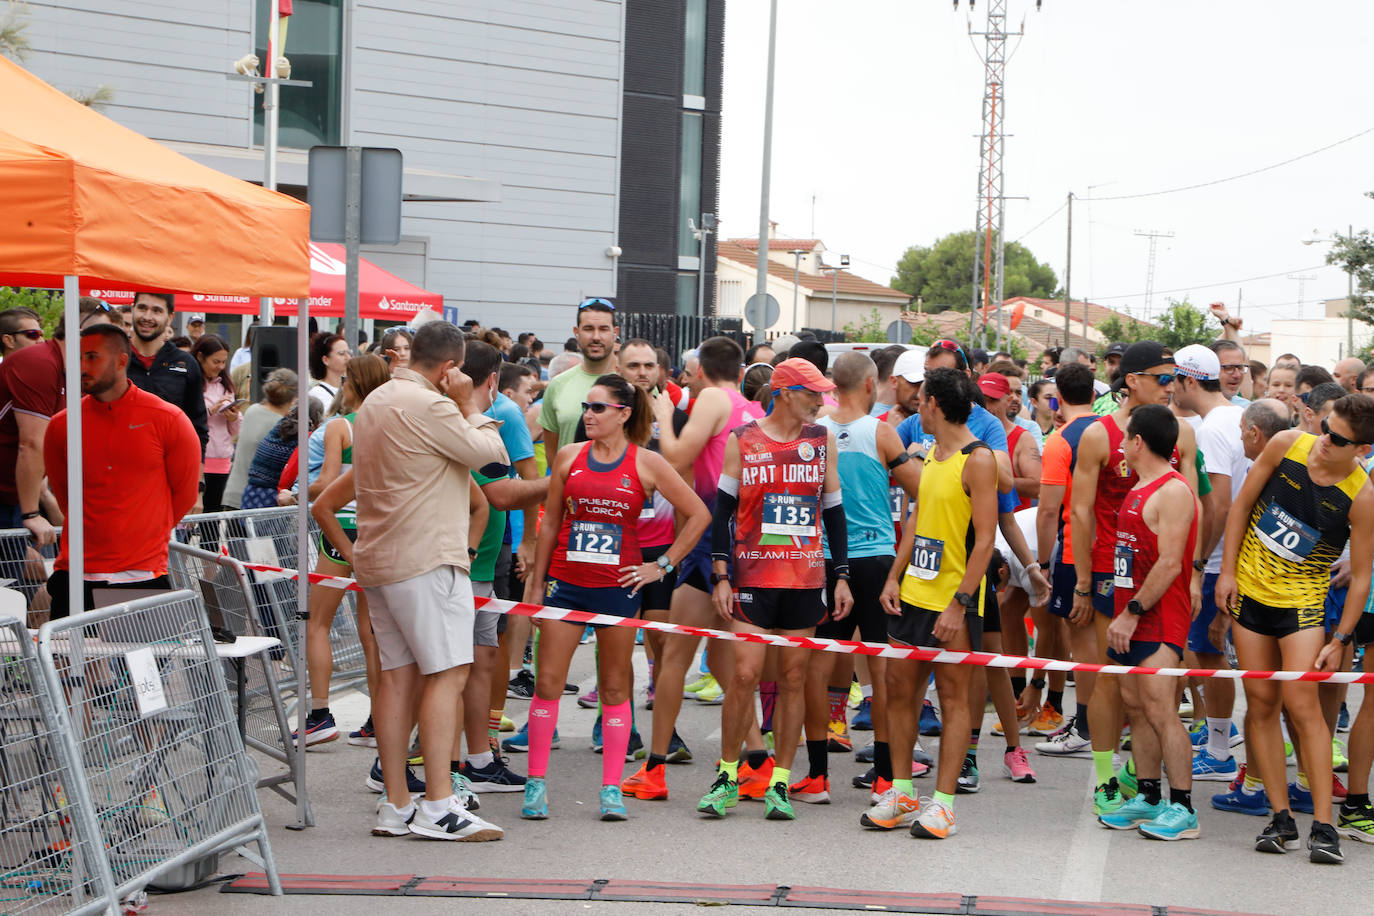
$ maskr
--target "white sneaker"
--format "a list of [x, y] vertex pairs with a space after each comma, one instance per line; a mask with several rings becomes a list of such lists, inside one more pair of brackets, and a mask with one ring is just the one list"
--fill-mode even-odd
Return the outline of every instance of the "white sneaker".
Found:
[[1064, 757], [1090, 757], [1092, 749], [1091, 740], [1079, 736], [1075, 724], [1047, 740], [1036, 743], [1035, 750], [1042, 755]]
[[463, 808], [456, 798], [451, 796], [445, 813], [436, 820], [425, 813], [423, 802], [416, 804], [416, 811], [408, 829], [412, 833], [426, 838], [470, 842], [483, 842], [503, 839], [504, 830], [487, 822]]
[[379, 804], [377, 810], [377, 821], [371, 831], [373, 836], [384, 837], [400, 837], [409, 835], [410, 831], [409, 826], [417, 812], [417, 807], [413, 802], [404, 809], [398, 809], [384, 799]]
[[475, 812], [480, 810], [481, 804], [468, 779], [462, 773], [450, 771], [451, 783], [453, 792], [460, 805], [468, 812]]

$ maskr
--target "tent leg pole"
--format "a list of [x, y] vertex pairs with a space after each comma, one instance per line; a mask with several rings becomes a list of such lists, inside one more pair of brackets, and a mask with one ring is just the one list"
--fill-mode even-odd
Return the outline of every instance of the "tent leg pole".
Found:
[[[308, 461], [299, 466], [298, 475], [297, 549], [297, 602], [295, 650], [297, 654], [295, 669], [297, 673], [297, 738], [293, 760], [293, 774], [297, 800], [297, 829], [315, 825], [306, 787], [305, 739], [307, 715], [312, 705], [305, 647], [307, 623], [309, 615], [308, 604], [309, 538]], [[303, 370], [308, 364], [308, 298], [299, 298], [297, 302], [297, 365], [303, 369], [298, 375], [298, 454], [306, 455], [308, 451], [309, 429], [309, 398], [307, 376]]]
[[68, 505], [63, 534], [68, 550], [68, 570], [69, 612], [73, 616], [84, 611], [84, 532], [83, 453], [80, 372], [79, 277], [67, 274], [64, 278], [65, 376]]

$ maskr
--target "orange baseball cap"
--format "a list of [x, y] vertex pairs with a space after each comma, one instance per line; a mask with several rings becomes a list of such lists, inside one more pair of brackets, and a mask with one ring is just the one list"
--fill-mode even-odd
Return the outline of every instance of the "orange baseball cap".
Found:
[[777, 365], [771, 378], [771, 387], [775, 390], [798, 387], [817, 392], [826, 392], [836, 389], [835, 384], [824, 376], [816, 366], [808, 360], [800, 358], [789, 358]]

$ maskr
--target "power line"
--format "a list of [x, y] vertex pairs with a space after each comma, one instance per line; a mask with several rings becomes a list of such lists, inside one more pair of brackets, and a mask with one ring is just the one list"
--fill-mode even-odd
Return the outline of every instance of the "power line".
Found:
[[1204, 182], [1161, 190], [1134, 194], [1081, 199], [1101, 202], [1137, 199], [1158, 196], [1209, 187], [1253, 176], [1285, 166], [1319, 154], [1374, 132], [1374, 126], [1322, 147], [1270, 165], [1231, 176]]
[[1057, 208], [1041, 220], [1035, 226], [1023, 233], [1017, 238], [1013, 240], [1012, 244], [1018, 243], [1040, 228], [1046, 223], [1065, 209], [1068, 205], [1067, 200]]
[[[1155, 290], [1156, 293], [1165, 294], [1236, 285], [1254, 281], [1284, 277], [1288, 274], [1308, 270], [1316, 270], [1331, 266], [1324, 264], [1306, 267], [1295, 270], [1288, 270], [1270, 274], [1204, 284], [1194, 284], [1182, 287], [1165, 290]], [[1095, 302], [1133, 298], [1138, 298], [1144, 295], [1141, 291], [1137, 293], [1107, 296], [1091, 296], [1091, 301]], [[1250, 303], [1245, 303], [1245, 307], [1250, 307]]]

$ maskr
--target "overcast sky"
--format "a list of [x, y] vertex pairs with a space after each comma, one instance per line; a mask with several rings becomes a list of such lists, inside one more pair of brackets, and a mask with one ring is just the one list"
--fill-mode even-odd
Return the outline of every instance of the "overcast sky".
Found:
[[[1082, 198], [1141, 194], [1235, 176], [1317, 150], [1374, 126], [1370, 105], [1370, 40], [1374, 33], [1374, 1], [1350, 0], [1302, 3], [1277, 0], [1046, 0], [1038, 13], [1032, 0], [1008, 0], [1008, 30], [1026, 32], [1008, 43], [1005, 195], [1030, 198], [1006, 201], [1006, 238], [1023, 242], [1064, 280], [1065, 212], [1036, 227], [1073, 193]], [[903, 250], [974, 226], [979, 163], [983, 40], [967, 34], [986, 25], [986, 2], [953, 10], [950, 0], [780, 0], [770, 213], [784, 235], [809, 238], [813, 230], [831, 251], [849, 253], [856, 272], [886, 285]], [[1342, 145], [1265, 173], [1201, 189], [1130, 200], [1074, 203], [1073, 294], [1142, 316], [1150, 243], [1135, 230], [1176, 233], [1158, 242], [1153, 307], [1157, 314], [1168, 296], [1234, 305], [1242, 288], [1246, 331], [1267, 329], [1270, 320], [1297, 316], [1300, 283], [1286, 275], [1305, 275], [1305, 316], [1315, 317], [1319, 299], [1345, 296], [1345, 274], [1324, 264], [1326, 247], [1300, 241], [1373, 225], [1374, 131]], [[767, 0], [727, 2], [720, 216], [723, 237], [757, 236], [768, 18]]]

